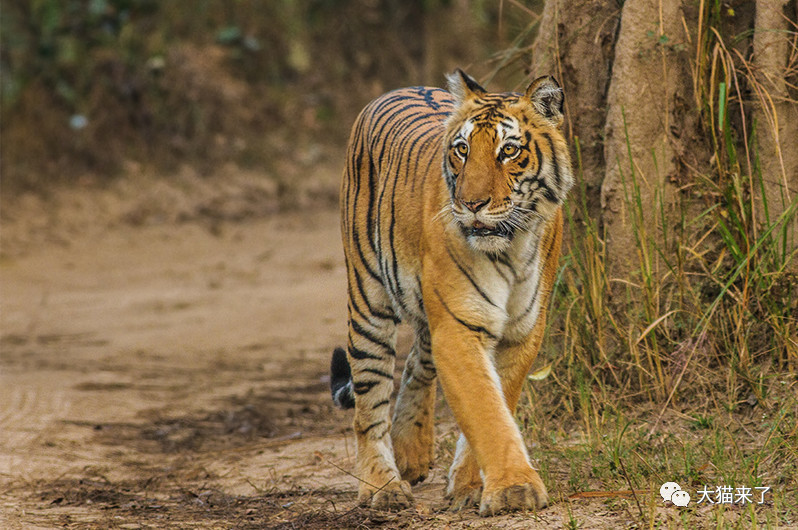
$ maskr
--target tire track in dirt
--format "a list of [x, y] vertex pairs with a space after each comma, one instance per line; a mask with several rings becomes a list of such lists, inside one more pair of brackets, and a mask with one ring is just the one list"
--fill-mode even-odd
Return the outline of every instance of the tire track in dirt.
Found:
[[31, 446], [38, 445], [57, 419], [65, 416], [69, 411], [70, 403], [65, 393], [59, 390], [53, 390], [51, 385], [34, 383], [30, 386], [21, 386], [19, 381], [9, 382], [8, 377], [0, 377], [0, 385], [3, 389], [0, 393], [0, 445], [3, 449], [0, 453], [0, 475], [12, 476], [25, 469], [25, 465], [30, 459], [29, 450]]
[[[41, 403], [38, 399], [39, 392], [33, 388], [20, 388], [8, 384], [4, 384], [5, 391], [0, 394], [0, 445], [8, 451], [12, 451], [37, 434], [35, 429], [26, 432], [22, 430], [12, 429], [12, 426], [25, 425], [25, 418], [40, 418], [45, 415], [38, 408], [46, 411], [51, 407], [40, 407]], [[0, 469], [0, 473], [10, 473], [10, 468], [3, 465]]]
[[[337, 214], [331, 210], [311, 217], [290, 214], [263, 221], [216, 226], [212, 232], [198, 225], [139, 227], [120, 226], [89, 238], [76, 238], [64, 246], [40, 246], [0, 260], [0, 287], [3, 291], [0, 331], [0, 505], [3, 527], [53, 526], [66, 515], [77, 523], [106, 528], [107, 513], [130, 518], [116, 503], [170, 504], [169, 520], [179, 527], [193, 524], [195, 503], [208, 500], [186, 492], [209, 487], [231, 502], [263, 503], [257, 488], [268, 487], [273, 461], [251, 467], [252, 457], [279, 455], [291, 442], [332, 434], [339, 437], [348, 424], [345, 414], [333, 411], [324, 379], [330, 350], [344, 336], [345, 293]], [[213, 514], [212, 521], [237, 521], [239, 511]], [[226, 467], [223, 473], [210, 472], [221, 460]]]

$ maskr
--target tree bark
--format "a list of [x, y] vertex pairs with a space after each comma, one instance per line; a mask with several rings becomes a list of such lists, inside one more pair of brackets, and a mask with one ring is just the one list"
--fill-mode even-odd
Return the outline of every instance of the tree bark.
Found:
[[[754, 115], [757, 125], [757, 145], [764, 190], [757, 190], [756, 217], [760, 224], [769, 225], [779, 217], [798, 193], [798, 106], [791, 98], [787, 87], [788, 61], [790, 52], [788, 39], [784, 37], [789, 29], [789, 14], [785, 12], [785, 7], [791, 10], [794, 18], [797, 6], [788, 6], [787, 0], [756, 0], [754, 44], [754, 64], [756, 68], [756, 80], [753, 84], [756, 104]], [[798, 241], [798, 214], [788, 226], [788, 242], [794, 249]]]
[[670, 213], [675, 197], [674, 185], [676, 168], [671, 129], [681, 127], [672, 116], [679, 96], [691, 92], [692, 83], [687, 60], [678, 44], [684, 44], [685, 36], [680, 3], [671, 1], [627, 0], [624, 4], [607, 100], [608, 112], [605, 128], [604, 150], [606, 169], [601, 187], [601, 203], [609, 263], [609, 276], [627, 277], [630, 271], [640, 267], [638, 259], [641, 251], [635, 234], [639, 231], [655, 237], [651, 230], [658, 225], [656, 217], [660, 204]]
[[[604, 154], [603, 131], [607, 113], [606, 101], [621, 10], [616, 3], [603, 0], [551, 0], [546, 3], [539, 26], [539, 33], [533, 46], [531, 67], [532, 77], [549, 74], [556, 77], [565, 90], [566, 121], [567, 132], [572, 139], [578, 139], [581, 151], [582, 175], [585, 197], [578, 197], [585, 200], [590, 218], [598, 219], [600, 215], [599, 194], [604, 175]], [[581, 184], [572, 192], [577, 196], [583, 192]]]
[[[710, 126], [716, 127], [716, 116], [703, 115], [717, 113], [718, 79], [726, 69], [737, 69], [729, 118], [734, 120], [733, 140], [740, 154], [745, 150], [745, 133], [751, 130], [750, 118], [757, 120], [757, 147], [765, 187], [754, 190], [756, 218], [762, 225], [775, 221], [798, 194], [798, 70], [795, 57], [797, 0], [757, 0], [755, 24], [751, 6], [742, 4], [718, 8], [701, 3], [705, 11], [698, 14], [699, 5], [687, 0], [627, 0], [621, 4], [612, 0], [548, 0], [544, 7], [530, 65], [533, 75], [553, 74], [563, 85], [566, 95], [566, 126], [573, 139], [580, 140], [583, 178], [571, 198], [571, 209], [578, 219], [583, 198], [589, 215], [600, 227], [606, 245], [608, 277], [635, 280], [634, 273], [655, 262], [656, 256], [645, 256], [641, 240], [662, 243], [661, 228], [706, 210], [697, 175], [711, 176], [716, 167], [711, 157], [725, 155], [725, 149], [713, 150]], [[789, 225], [787, 253], [798, 246], [798, 214]], [[750, 61], [751, 40], [730, 37], [743, 35], [754, 26], [753, 57]], [[748, 83], [740, 77], [748, 69]], [[716, 37], [726, 35], [723, 44]], [[584, 185], [585, 197], [579, 195]]]

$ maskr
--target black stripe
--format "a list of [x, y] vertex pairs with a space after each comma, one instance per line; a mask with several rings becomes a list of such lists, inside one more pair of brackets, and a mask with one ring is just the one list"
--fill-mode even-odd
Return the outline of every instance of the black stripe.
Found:
[[375, 360], [379, 360], [383, 361], [383, 358], [360, 349], [356, 347], [352, 344], [350, 339], [350, 344], [348, 344], [348, 348], [349, 354], [353, 359], [360, 360], [368, 359]]
[[439, 110], [444, 105], [451, 104], [452, 100], [444, 96], [444, 97], [440, 103], [435, 101], [434, 97], [436, 94], [441, 95], [448, 95], [448, 92], [438, 88], [418, 87], [418, 94], [424, 98], [424, 102], [433, 110]]
[[[543, 280], [543, 269], [541, 269], [541, 276], [535, 286], [534, 285], [535, 290], [528, 306], [522, 314], [514, 319], [514, 322], [520, 322], [529, 314], [537, 301], [540, 290], [540, 287]], [[545, 268], [546, 264], [550, 258], [554, 250], [555, 238], [553, 235], [550, 239], [543, 261], [543, 268]], [[537, 256], [539, 248], [537, 248], [533, 256]]]
[[[374, 243], [380, 250], [378, 264], [381, 274], [384, 279], [384, 286], [395, 296], [395, 291], [393, 287], [389, 272], [384, 261], [388, 258], [387, 254], [394, 249], [391, 245], [386, 246], [382, 244], [382, 221], [384, 209], [383, 207], [385, 195], [389, 182], [386, 178], [380, 182], [379, 193], [370, 195], [370, 205], [376, 208], [376, 221], [374, 224], [377, 230], [374, 236]], [[386, 138], [382, 143], [381, 150], [377, 158], [380, 168], [380, 175], [385, 176], [386, 174], [396, 180], [389, 162], [387, 168], [383, 168], [383, 160], [385, 149], [390, 142]], [[377, 185], [371, 187], [372, 192], [376, 190]], [[387, 214], [393, 217], [393, 211]], [[389, 122], [393, 124], [392, 120], [388, 119], [386, 123]]]
[[[374, 323], [372, 323], [367, 315], [360, 309], [359, 305], [355, 299], [351, 287], [351, 282], [348, 282], [348, 286], [347, 290], [348, 298], [349, 302], [350, 314], [349, 318], [352, 319], [351, 312], [351, 308], [354, 308], [355, 312], [364, 320], [368, 322], [372, 326], [376, 327]], [[368, 305], [368, 301], [366, 301], [367, 307]], [[362, 292], [361, 297], [362, 299]]]
[[518, 182], [515, 191], [518, 193], [520, 193], [521, 186], [527, 182], [534, 181], [539, 181], [539, 177], [542, 167], [543, 162], [542, 157], [542, 153], [538, 145], [537, 141], [533, 140], [534, 147], [535, 151], [535, 155], [537, 158], [537, 168], [534, 175], [525, 178]]
[[375, 255], [378, 254], [375, 242], [373, 229], [375, 225], [374, 220], [374, 203], [372, 195], [376, 186], [377, 174], [372, 158], [369, 159], [368, 186], [367, 206], [366, 219], [366, 234], [368, 243], [371, 247], [372, 251]]
[[430, 337], [427, 331], [422, 337], [418, 334], [416, 335], [416, 339], [423, 352], [429, 353], [431, 349]]
[[[397, 109], [401, 109], [406, 106], [408, 101], [417, 101], [417, 98], [402, 93], [400, 89], [389, 93], [369, 104], [363, 112], [376, 122], [379, 122], [380, 118], [390, 118]], [[370, 123], [370, 129], [373, 129], [376, 123]]]
[[389, 247], [391, 250], [391, 260], [392, 276], [395, 289], [395, 299], [403, 310], [407, 310], [403, 301], [404, 295], [403, 289], [400, 283], [399, 276], [399, 268], [398, 261], [396, 257], [395, 246], [396, 205], [395, 204], [395, 198], [398, 181], [395, 174], [393, 176], [393, 187], [390, 200], [391, 209], [389, 227], [388, 231]]
[[[413, 191], [417, 183], [422, 187], [431, 170], [432, 164], [436, 162], [441, 163], [445, 163], [445, 153], [442, 161], [434, 153], [430, 156], [426, 156], [427, 160], [427, 165], [421, 172], [416, 175], [421, 177], [421, 179], [417, 178], [411, 182], [411, 191]], [[442, 148], [443, 130], [441, 130], [439, 135], [430, 136], [420, 148], [424, 152], [435, 147]], [[416, 161], [420, 161], [423, 157], [419, 156]]]
[[[387, 288], [390, 290], [394, 300], [399, 306], [402, 312], [410, 313], [404, 302], [404, 290], [399, 279], [399, 266], [395, 251], [395, 233], [396, 217], [395, 198], [398, 185], [398, 168], [389, 167], [390, 184], [392, 184], [390, 199], [390, 206], [388, 230], [388, 239], [387, 248], [383, 249], [382, 259], [380, 261], [382, 271], [386, 278]], [[382, 188], [378, 202], [378, 208], [380, 213], [386, 209], [383, 206], [387, 189], [388, 189], [388, 182]], [[391, 263], [386, 263], [387, 259]]]
[[360, 373], [365, 372], [374, 374], [384, 378], [391, 379], [393, 379], [393, 375], [381, 370], [373, 368], [366, 368], [362, 370], [359, 370]]
[[[425, 109], [424, 105], [412, 105], [414, 104], [404, 105], [401, 101], [390, 110], [390, 114], [386, 109], [386, 112], [375, 116], [377, 121], [370, 127], [372, 134], [370, 145], [370, 150], [372, 153], [376, 152], [376, 148], [382, 141], [382, 147], [380, 151], [380, 156], [376, 159], [381, 161], [385, 151], [387, 142], [385, 140], [386, 136], [391, 134], [395, 129], [395, 122], [398, 120], [404, 120], [407, 115], [418, 116], [426, 116], [425, 112], [413, 112], [413, 109]], [[385, 132], [389, 125], [391, 131], [388, 133]], [[379, 129], [375, 128], [379, 123]]]
[[391, 404], [390, 403], [390, 400], [386, 399], [378, 402], [372, 406], [372, 410], [373, 410], [382, 406]]
[[372, 381], [368, 381], [366, 382], [355, 382], [353, 386], [354, 392], [358, 395], [362, 395], [368, 393], [373, 387], [378, 385], [380, 382]]
[[552, 253], [553, 253], [556, 241], [556, 235], [553, 233], [550, 238], [549, 245], [545, 255], [545, 257], [543, 261], [543, 267], [547, 263], [550, 258]]
[[526, 279], [529, 268], [538, 257], [539, 251], [539, 246], [536, 246], [524, 265], [523, 271], [524, 271], [524, 279]]
[[[507, 275], [500, 267], [500, 265], [506, 265], [498, 261], [498, 255], [489, 255], [489, 258], [495, 270], [509, 286], [512, 283], [511, 278], [507, 276]], [[512, 274], [512, 269], [510, 271]]]
[[380, 346], [386, 349], [390, 356], [395, 356], [395, 352], [393, 347], [389, 344], [362, 327], [356, 320], [352, 319], [350, 321], [350, 325], [353, 331], [354, 331], [359, 335]]
[[498, 254], [492, 254], [490, 257], [491, 261], [495, 263], [499, 263], [507, 267], [511, 273], [515, 273], [511, 264], [508, 257], [503, 252]]
[[381, 420], [374, 423], [373, 423], [363, 430], [359, 431], [360, 434], [363, 435], [367, 434], [369, 431], [375, 427], [379, 426], [380, 424], [384, 423], [384, 420]]
[[475, 332], [484, 334], [493, 340], [497, 340], [497, 337], [485, 328], [465, 321], [456, 316], [447, 305], [440, 294], [437, 289], [433, 289], [436, 295], [443, 306], [452, 318], [462, 325], [470, 330]]
[[433, 371], [433, 373], [430, 377], [423, 374], [413, 373], [413, 379], [419, 382], [426, 386], [432, 384], [436, 379], [436, 372]]
[[512, 319], [512, 323], [520, 322], [530, 313], [536, 302], [539, 290], [540, 282], [535, 285], [535, 290], [530, 300], [530, 303], [522, 314]]
[[[352, 239], [354, 248], [362, 263], [364, 269], [368, 272], [371, 277], [381, 285], [384, 285], [381, 276], [369, 266], [369, 262], [363, 252], [360, 242], [359, 232], [357, 226], [357, 220], [354, 218], [351, 228]], [[353, 205], [353, 210], [356, 210], [356, 205]]]
[[[351, 216], [346, 216], [347, 221], [351, 221], [351, 225], [348, 232], [352, 245], [362, 261], [364, 267], [376, 281], [381, 282], [380, 277], [368, 266], [368, 261], [362, 251], [356, 217], [358, 199], [360, 195], [360, 181], [359, 174], [361, 166], [363, 150], [362, 141], [362, 123], [365, 118], [361, 115], [356, 134], [356, 142], [360, 148], [355, 148], [357, 153], [357, 165], [348, 169], [347, 184], [354, 183], [354, 191], [346, 197], [352, 199]], [[347, 208], [347, 212], [349, 209], [349, 200], [345, 201]]]
[[[423, 147], [431, 139], [435, 139], [443, 132], [436, 129], [438, 128], [431, 128], [423, 131], [419, 134], [415, 136], [405, 150], [405, 146], [400, 146], [401, 152], [418, 153], [419, 155], [425, 151], [425, 149], [418, 147], [420, 143]], [[406, 164], [407, 168], [404, 181], [406, 183], [411, 173], [414, 176], [418, 175], [418, 167], [421, 156], [415, 156], [410, 160], [403, 160]], [[411, 170], [410, 163], [414, 164]]]
[[[392, 311], [391, 313], [380, 311], [372, 307], [366, 295], [362, 278], [355, 267], [353, 270], [358, 291], [362, 299], [363, 299], [370, 314], [382, 320], [389, 320], [398, 323], [401, 321]], [[358, 313], [365, 319], [369, 319], [358, 309]], [[351, 293], [350, 298], [351, 300]]]
[[[384, 265], [385, 247], [382, 243], [380, 230], [384, 198], [388, 185], [384, 182], [379, 193], [376, 197], [373, 193], [369, 195], [369, 207], [370, 211], [369, 222], [370, 241], [375, 250], [375, 254], [381, 256], [378, 263], [383, 281], [383, 285], [391, 290], [404, 310], [401, 301], [402, 296], [396, 276], [394, 274], [393, 282], [388, 270]], [[379, 129], [372, 128], [372, 137], [381, 142], [380, 150], [376, 158], [380, 174], [385, 174], [382, 167], [387, 146], [392, 143], [384, 136], [391, 136], [396, 128], [396, 121], [406, 119], [408, 109], [420, 107], [424, 109], [424, 105], [407, 105], [405, 101], [415, 99], [407, 96], [401, 96], [392, 98], [400, 103], [391, 108], [391, 114], [386, 110], [384, 114], [377, 117], [377, 122], [382, 122]], [[392, 232], [393, 226], [390, 227], [388, 247], [393, 255], [393, 241]], [[388, 163], [387, 174], [392, 176], [394, 181], [394, 194], [396, 183], [395, 172]], [[378, 187], [376, 181], [370, 183], [370, 191], [375, 191]], [[375, 153], [377, 144], [372, 139], [371, 152]], [[377, 222], [373, 222], [373, 212], [376, 205]], [[394, 212], [390, 212], [392, 226], [394, 218]], [[385, 133], [385, 129], [390, 126], [391, 133]], [[372, 230], [373, 226], [377, 228], [376, 235]], [[396, 271], [396, 265], [394, 264], [393, 270]], [[377, 252], [378, 247], [383, 252]], [[391, 257], [395, 264], [395, 257]]]
[[547, 133], [542, 133], [543, 137], [547, 139], [551, 152], [551, 157], [552, 163], [554, 167], [555, 181], [555, 185], [557, 188], [561, 188], [562, 180], [560, 172], [560, 166], [557, 157], [552, 137]]
[[428, 360], [420, 359], [419, 360], [420, 364], [426, 369], [435, 371], [436, 369], [434, 362]]
[[467, 278], [474, 288], [480, 295], [481, 297], [491, 305], [498, 308], [498, 305], [493, 302], [487, 294], [481, 288], [476, 282], [469, 272], [462, 266], [454, 254], [453, 254], [449, 245], [445, 244], [446, 251], [451, 259], [463, 275]]

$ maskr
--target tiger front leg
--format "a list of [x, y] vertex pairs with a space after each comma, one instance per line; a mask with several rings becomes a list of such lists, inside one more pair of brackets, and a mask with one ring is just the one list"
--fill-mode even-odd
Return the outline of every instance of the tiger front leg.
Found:
[[[455, 309], [446, 308], [441, 320], [432, 330], [433, 353], [438, 374], [447, 400], [484, 477], [480, 508], [480, 515], [491, 515], [507, 511], [529, 509], [538, 510], [547, 504], [546, 490], [537, 472], [532, 468], [519, 430], [505, 401], [499, 376], [488, 354], [496, 344], [487, 329], [457, 313]], [[463, 507], [476, 499], [473, 463], [469, 462], [468, 448], [463, 447], [461, 469], [454, 468], [455, 483], [450, 485], [450, 491], [459, 497]]]
[[393, 390], [393, 373], [395, 361], [395, 325], [387, 321], [384, 326], [375, 326], [368, 321], [350, 321], [348, 354], [355, 397], [355, 412], [353, 426], [356, 437], [357, 451], [356, 475], [360, 481], [358, 499], [360, 505], [368, 505], [375, 509], [386, 510], [402, 509], [412, 505], [412, 496], [409, 483], [402, 480], [394, 460], [393, 449], [390, 436], [391, 422], [389, 411], [390, 398]]
[[[507, 505], [513, 503], [513, 497], [518, 504], [524, 504], [523, 496], [534, 496], [539, 508], [547, 505], [547, 494], [545, 486], [539, 479], [532, 482], [529, 489], [516, 489], [516, 493], [507, 499], [508, 494], [500, 491], [492, 492], [482, 496], [482, 487], [477, 460], [465, 437], [461, 435], [457, 445], [456, 453], [450, 470], [447, 496], [452, 499], [452, 509], [457, 510], [476, 504], [481, 505], [480, 511], [484, 516], [508, 509]], [[545, 318], [541, 317], [532, 333], [519, 343], [513, 344], [499, 344], [494, 354], [494, 364], [500, 379], [506, 405], [511, 412], [515, 411], [527, 374], [539, 350], [545, 326]]]
[[428, 475], [434, 456], [434, 407], [436, 391], [436, 371], [432, 360], [429, 333], [427, 329], [417, 330], [415, 340], [406, 361], [395, 409], [391, 434], [396, 463], [403, 479], [413, 484], [423, 481]]

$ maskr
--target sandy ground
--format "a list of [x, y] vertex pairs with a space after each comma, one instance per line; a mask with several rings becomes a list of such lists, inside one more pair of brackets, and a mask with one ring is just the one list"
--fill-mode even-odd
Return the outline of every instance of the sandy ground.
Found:
[[[588, 504], [559, 503], [536, 515], [528, 514], [482, 519], [472, 510], [450, 515], [442, 499], [447, 453], [442, 448], [431, 478], [414, 489], [418, 506], [394, 515], [355, 507], [356, 481], [350, 474], [355, 460], [350, 411], [335, 410], [328, 396], [328, 365], [331, 349], [345, 340], [346, 290], [336, 211], [329, 210], [268, 216], [257, 220], [205, 224], [198, 222], [136, 226], [124, 223], [70, 229], [70, 238], [41, 238], [3, 254], [0, 263], [1, 310], [0, 327], [0, 528], [428, 528], [526, 528], [563, 526], [574, 509], [593, 511]], [[440, 447], [451, 446], [454, 425], [443, 402], [438, 406]], [[617, 514], [605, 521], [595, 511], [588, 528], [623, 525]], [[4, 239], [17, 235], [7, 221]]]

